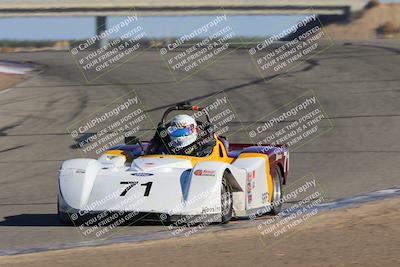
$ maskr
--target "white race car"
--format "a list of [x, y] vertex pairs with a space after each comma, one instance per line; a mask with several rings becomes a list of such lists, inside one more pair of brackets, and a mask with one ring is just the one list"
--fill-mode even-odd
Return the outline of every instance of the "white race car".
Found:
[[[162, 146], [168, 142], [162, 133], [168, 126], [166, 119], [169, 113], [178, 111], [191, 112], [201, 110], [201, 108], [182, 104], [169, 108], [164, 114], [154, 138], [148, 142], [142, 142], [134, 137], [127, 137], [124, 144], [116, 146], [107, 151], [97, 159], [73, 159], [63, 162], [59, 172], [58, 213], [61, 223], [72, 224], [92, 216], [117, 213], [133, 220], [153, 220], [176, 221], [184, 217], [198, 218], [202, 221], [227, 223], [232, 217], [247, 217], [266, 213], [277, 214], [281, 210], [282, 185], [286, 183], [288, 173], [289, 153], [286, 145], [272, 146], [268, 145], [256, 146], [249, 144], [229, 144], [225, 137], [217, 136], [213, 131], [208, 130], [208, 136], [202, 136], [213, 141], [213, 146], [208, 155], [199, 157], [164, 153], [154, 154], [150, 148], [157, 143]], [[198, 123], [208, 129], [213, 129], [208, 115], [207, 120]]]

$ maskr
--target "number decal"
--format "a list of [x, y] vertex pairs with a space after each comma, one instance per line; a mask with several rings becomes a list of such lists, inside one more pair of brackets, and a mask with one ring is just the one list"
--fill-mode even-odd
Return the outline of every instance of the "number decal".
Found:
[[[120, 195], [121, 196], [125, 196], [130, 189], [134, 187], [134, 186], [138, 184], [138, 182], [136, 181], [123, 181], [119, 183], [122, 184], [128, 184], [128, 185], [123, 191]], [[153, 182], [148, 182], [140, 185], [146, 187], [145, 189], [144, 196], [149, 196], [149, 195], [152, 185]]]
[[137, 184], [139, 183], [136, 181], [121, 181], [120, 184], [129, 184], [128, 187], [126, 187], [124, 191], [119, 195], [121, 196], [125, 196], [130, 189]]
[[149, 183], [141, 184], [141, 186], [146, 186], [146, 187], [145, 191], [144, 196], [149, 196], [150, 190], [152, 186], [152, 183], [154, 182], [147, 182]]

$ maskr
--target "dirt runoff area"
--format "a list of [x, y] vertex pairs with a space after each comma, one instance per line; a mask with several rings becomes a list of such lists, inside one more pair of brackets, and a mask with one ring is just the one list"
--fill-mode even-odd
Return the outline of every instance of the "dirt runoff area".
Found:
[[26, 79], [26, 75], [8, 74], [0, 73], [0, 91], [11, 87], [17, 84], [18, 84]]
[[0, 266], [70, 266], [102, 266], [106, 267], [115, 266], [219, 266], [294, 266], [298, 267], [321, 266], [400, 266], [400, 229], [399, 225], [400, 217], [400, 198], [395, 198], [386, 201], [369, 203], [362, 206], [322, 213], [311, 218], [305, 223], [297, 226], [296, 233], [278, 242], [265, 246], [260, 240], [260, 234], [256, 227], [247, 229], [238, 229], [199, 234], [186, 238], [161, 240], [130, 244], [122, 244], [98, 247], [82, 248], [21, 255], [0, 257]]
[[[400, 39], [400, 4], [380, 4], [369, 9], [366, 9], [359, 14], [353, 14], [348, 21], [327, 25], [326, 30], [330, 36], [332, 38], [336, 40], [366, 40], [380, 38], [387, 38]], [[378, 28], [387, 25], [387, 32], [378, 34]]]

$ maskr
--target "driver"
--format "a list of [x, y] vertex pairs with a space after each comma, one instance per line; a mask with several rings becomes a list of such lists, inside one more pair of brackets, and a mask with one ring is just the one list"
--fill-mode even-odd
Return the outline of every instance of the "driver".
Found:
[[177, 115], [172, 118], [170, 125], [167, 129], [168, 134], [170, 138], [169, 148], [171, 149], [174, 154], [182, 155], [191, 155], [197, 148], [195, 143], [198, 138], [199, 128], [195, 120], [189, 115], [181, 114], [182, 115]]
[[214, 146], [215, 142], [214, 138], [209, 138], [209, 135], [206, 135], [204, 139], [201, 137], [205, 136], [201, 134], [203, 130], [198, 125], [195, 119], [188, 115], [184, 114], [180, 114], [173, 117], [166, 130], [167, 136], [164, 140], [164, 146], [161, 145], [159, 151], [152, 151], [156, 154], [168, 154], [183, 155], [199, 157], [207, 156], [211, 153]]

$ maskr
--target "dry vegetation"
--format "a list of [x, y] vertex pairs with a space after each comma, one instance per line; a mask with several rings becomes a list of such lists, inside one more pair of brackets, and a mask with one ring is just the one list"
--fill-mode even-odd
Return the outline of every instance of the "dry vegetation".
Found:
[[363, 40], [381, 38], [400, 38], [400, 4], [381, 4], [377, 1], [371, 1], [368, 5], [369, 8], [365, 9], [361, 16], [357, 17], [353, 17], [346, 23], [340, 23], [328, 25], [326, 29], [332, 38], [338, 40]]

